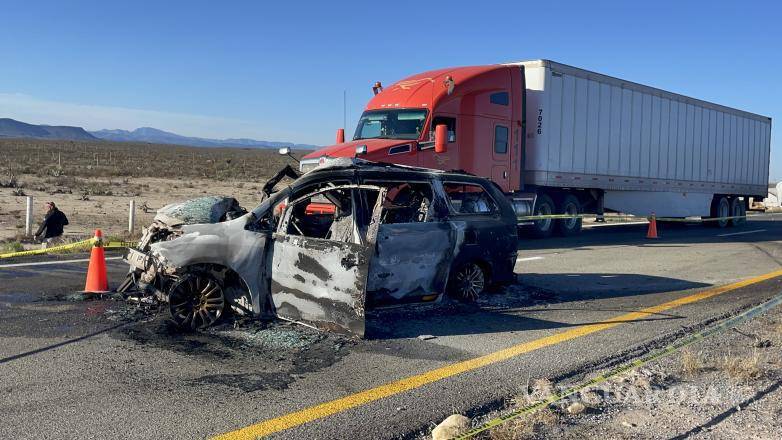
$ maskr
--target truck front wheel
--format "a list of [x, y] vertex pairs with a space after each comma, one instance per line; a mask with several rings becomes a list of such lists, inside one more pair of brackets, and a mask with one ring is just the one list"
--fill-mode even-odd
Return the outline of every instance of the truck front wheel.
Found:
[[[551, 236], [556, 224], [555, 220], [550, 218], [543, 218], [545, 219], [534, 220], [532, 227], [532, 236], [539, 238], [545, 238]], [[536, 199], [534, 211], [534, 216], [542, 216], [555, 214], [555, 205], [551, 197], [546, 194], [541, 194]]]
[[[578, 217], [571, 218], [558, 219], [556, 225], [557, 232], [561, 235], [566, 236], [577, 234], [581, 231], [582, 223], [582, 218]], [[562, 198], [558, 211], [559, 214], [578, 216], [581, 212], [580, 204], [578, 198], [571, 194], [568, 194]]]

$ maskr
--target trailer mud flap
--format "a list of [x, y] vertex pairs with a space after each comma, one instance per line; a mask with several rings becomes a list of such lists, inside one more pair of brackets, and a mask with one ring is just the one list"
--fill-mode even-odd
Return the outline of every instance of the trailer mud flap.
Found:
[[271, 293], [277, 316], [325, 330], [351, 333], [363, 338], [365, 328], [365, 314], [366, 290], [369, 262], [369, 247], [365, 245], [283, 234], [275, 234], [272, 268]]

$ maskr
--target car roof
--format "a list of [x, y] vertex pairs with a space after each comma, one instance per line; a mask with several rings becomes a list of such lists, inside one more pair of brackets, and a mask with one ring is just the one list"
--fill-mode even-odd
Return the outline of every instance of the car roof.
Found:
[[425, 176], [431, 178], [465, 177], [480, 180], [485, 179], [460, 170], [445, 171], [441, 170], [382, 162], [376, 162], [355, 158], [337, 158], [317, 167], [304, 175], [322, 175], [328, 171], [347, 170], [353, 170], [358, 172], [363, 175], [378, 173], [380, 176], [384, 173], [404, 174], [407, 173], [421, 177]]

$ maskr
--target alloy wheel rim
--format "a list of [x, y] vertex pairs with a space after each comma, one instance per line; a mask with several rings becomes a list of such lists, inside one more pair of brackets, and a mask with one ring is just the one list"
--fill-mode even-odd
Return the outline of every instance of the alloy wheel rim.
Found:
[[210, 326], [221, 317], [224, 307], [224, 294], [219, 284], [213, 278], [198, 276], [189, 276], [182, 280], [173, 287], [169, 296], [169, 305], [172, 318], [177, 325], [194, 330]]
[[471, 264], [460, 271], [457, 277], [460, 288], [460, 296], [464, 299], [470, 301], [476, 300], [484, 289], [485, 285], [485, 278], [482, 270], [476, 264]]

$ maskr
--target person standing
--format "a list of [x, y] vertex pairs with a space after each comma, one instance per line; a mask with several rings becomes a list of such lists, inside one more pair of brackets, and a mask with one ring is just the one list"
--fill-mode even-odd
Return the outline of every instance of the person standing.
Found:
[[42, 248], [44, 249], [57, 244], [62, 241], [63, 230], [64, 226], [69, 224], [68, 220], [65, 214], [56, 207], [55, 203], [50, 201], [46, 203], [47, 208], [47, 212], [38, 230], [35, 234], [36, 238], [42, 235]]

